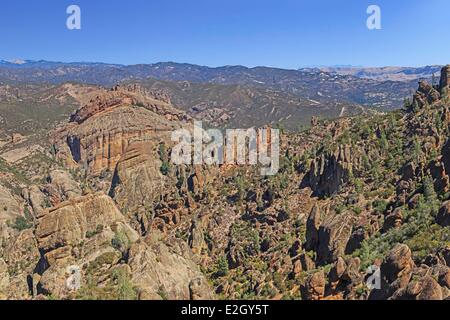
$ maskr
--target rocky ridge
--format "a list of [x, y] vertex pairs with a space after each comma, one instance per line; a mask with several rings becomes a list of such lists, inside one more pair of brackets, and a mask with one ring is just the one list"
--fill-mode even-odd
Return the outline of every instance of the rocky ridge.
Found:
[[[137, 88], [114, 88], [88, 103], [54, 134], [55, 159], [49, 173], [33, 183], [22, 182], [23, 190], [15, 190], [6, 178], [1, 180], [5, 191], [0, 199], [7, 209], [0, 216], [0, 294], [2, 298], [41, 299], [195, 299], [213, 298], [236, 299], [269, 299], [354, 300], [377, 299], [441, 300], [450, 296], [449, 168], [450, 107], [448, 97], [448, 66], [443, 69], [440, 85], [431, 85], [421, 81], [412, 101], [405, 101], [404, 109], [392, 113], [327, 121], [313, 120], [311, 130], [297, 133], [284, 132], [281, 137], [280, 172], [272, 177], [260, 176], [258, 168], [251, 166], [174, 166], [169, 161], [171, 146], [166, 138], [155, 132], [156, 125], [169, 129], [183, 127], [184, 117], [178, 117], [164, 96], [156, 97]], [[370, 270], [380, 269], [379, 288], [369, 288]], [[78, 271], [81, 275], [81, 287], [73, 289], [71, 281]], [[102, 138], [117, 128], [121, 133], [111, 139]], [[8, 167], [7, 177], [15, 176], [17, 172]]]

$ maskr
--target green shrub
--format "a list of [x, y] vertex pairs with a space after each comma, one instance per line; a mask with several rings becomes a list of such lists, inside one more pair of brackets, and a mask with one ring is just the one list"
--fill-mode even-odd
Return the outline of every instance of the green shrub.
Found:
[[374, 210], [378, 213], [380, 213], [380, 214], [385, 212], [387, 208], [388, 204], [388, 202], [386, 200], [382, 199], [378, 199], [374, 201], [372, 205]]
[[118, 269], [113, 272], [113, 279], [116, 281], [117, 285], [118, 296], [118, 300], [123, 300], [128, 301], [133, 300], [137, 300], [138, 296], [136, 289], [133, 286], [130, 280], [130, 278], [128, 274], [122, 269]]
[[169, 174], [170, 170], [170, 164], [166, 161], [164, 161], [161, 166], [160, 169], [161, 173], [166, 176]]
[[159, 145], [159, 149], [158, 151], [160, 159], [162, 162], [162, 164], [160, 168], [161, 173], [166, 176], [167, 175], [169, 174], [170, 170], [170, 165], [168, 153], [166, 147], [164, 143], [162, 143]]
[[28, 220], [24, 217], [20, 216], [21, 217], [17, 217], [13, 223], [10, 223], [10, 227], [19, 231], [21, 231], [32, 228], [33, 227], [33, 223]]
[[130, 246], [130, 244], [129, 240], [127, 236], [124, 232], [120, 231], [119, 231], [117, 232], [116, 232], [114, 237], [112, 240], [112, 246], [116, 249], [122, 252], [124, 252], [128, 250]]
[[222, 277], [227, 275], [229, 271], [229, 267], [228, 262], [225, 256], [221, 256], [217, 261], [216, 270], [214, 274], [215, 277]]
[[96, 230], [91, 231], [87, 231], [86, 234], [86, 238], [89, 238], [87, 239], [94, 237], [96, 235], [100, 234], [103, 230], [103, 225], [97, 225]]

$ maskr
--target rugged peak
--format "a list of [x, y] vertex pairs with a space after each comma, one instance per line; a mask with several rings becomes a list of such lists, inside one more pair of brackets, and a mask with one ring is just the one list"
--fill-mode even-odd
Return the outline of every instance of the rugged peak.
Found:
[[419, 87], [415, 94], [414, 95], [414, 105], [415, 105], [420, 108], [428, 104], [432, 104], [437, 101], [441, 99], [441, 96], [439, 92], [430, 84], [426, 81], [422, 79], [419, 83]]
[[421, 80], [420, 82], [419, 80], [419, 86], [418, 91], [422, 93], [427, 94], [433, 89], [432, 85], [425, 80]]
[[165, 92], [162, 90], [150, 90], [139, 85], [140, 84], [136, 84], [120, 85], [118, 84], [111, 88], [110, 91], [115, 92], [125, 92], [144, 95], [142, 96], [147, 97], [169, 104], [171, 104], [171, 100], [169, 95]]
[[450, 84], [450, 64], [441, 69], [441, 75], [440, 84], [434, 86], [429, 83], [425, 80], [421, 80], [419, 83], [419, 87], [414, 95], [414, 106], [421, 108], [425, 105], [434, 103], [438, 101], [447, 96], [448, 92], [448, 88]]
[[140, 106], [154, 112], [171, 120], [187, 120], [188, 118], [184, 113], [176, 109], [171, 105], [169, 96], [165, 93], [161, 91], [155, 91], [147, 90], [135, 84], [131, 84], [125, 86], [117, 85], [108, 90], [101, 89], [95, 97], [72, 115], [70, 121], [80, 124], [95, 115], [122, 106]]

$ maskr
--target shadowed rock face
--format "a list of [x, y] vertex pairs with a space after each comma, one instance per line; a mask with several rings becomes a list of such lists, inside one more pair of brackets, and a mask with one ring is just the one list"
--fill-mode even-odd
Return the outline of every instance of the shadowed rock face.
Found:
[[447, 227], [450, 226], [450, 201], [448, 201], [443, 203], [436, 217], [436, 222], [443, 227]]
[[308, 185], [319, 196], [329, 196], [335, 194], [345, 182], [347, 182], [353, 168], [352, 157], [350, 146], [340, 146], [336, 152], [325, 155], [317, 159], [313, 160], [309, 173], [306, 176], [303, 185]]
[[320, 227], [318, 233], [317, 262], [320, 265], [324, 265], [336, 261], [340, 256], [344, 256], [346, 247], [351, 235], [353, 226], [352, 223], [353, 218], [348, 214], [342, 214], [334, 217], [331, 217], [324, 222]]

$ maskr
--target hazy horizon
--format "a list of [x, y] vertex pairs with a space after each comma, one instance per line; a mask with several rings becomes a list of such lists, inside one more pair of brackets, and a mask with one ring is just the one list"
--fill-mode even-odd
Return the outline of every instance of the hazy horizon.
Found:
[[310, 68], [356, 68], [354, 69], [362, 68], [366, 69], [377, 68], [420, 68], [442, 66], [446, 64], [429, 64], [413, 66], [411, 65], [382, 65], [378, 66], [366, 65], [345, 65], [341, 64], [329, 65], [300, 65], [296, 68], [287, 68], [271, 65], [262, 65], [250, 66], [242, 64], [230, 65], [218, 65], [216, 66], [179, 61], [161, 61], [125, 64], [113, 62], [97, 61], [84, 61], [58, 60], [38, 59], [16, 58], [0, 58], [0, 62], [5, 62], [18, 65], [22, 65], [28, 63], [43, 62], [69, 64], [99, 64], [112, 65], [129, 66], [144, 65], [169, 64], [169, 63], [191, 65], [210, 68], [239, 67], [243, 67], [251, 69], [261, 67], [289, 70], [307, 69]]

